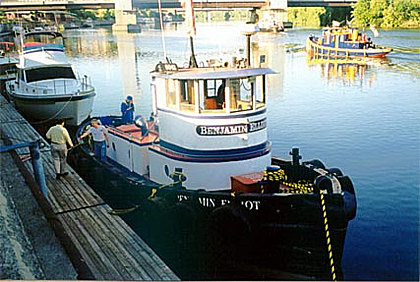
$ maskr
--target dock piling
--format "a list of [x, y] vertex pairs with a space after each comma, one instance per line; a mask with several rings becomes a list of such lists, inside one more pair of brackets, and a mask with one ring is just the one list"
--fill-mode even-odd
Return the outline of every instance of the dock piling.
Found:
[[48, 201], [48, 189], [46, 183], [43, 165], [42, 164], [42, 160], [40, 156], [40, 140], [32, 142], [25, 142], [17, 144], [0, 146], [0, 153], [6, 152], [20, 148], [29, 147], [32, 163], [34, 175], [35, 179], [39, 186], [44, 196]]

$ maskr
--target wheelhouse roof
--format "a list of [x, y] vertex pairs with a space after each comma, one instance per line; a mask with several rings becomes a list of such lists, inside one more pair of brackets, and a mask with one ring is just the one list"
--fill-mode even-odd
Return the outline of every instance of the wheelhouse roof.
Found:
[[50, 48], [42, 49], [44, 48], [39, 49], [35, 48], [36, 49], [27, 50], [20, 54], [20, 58], [18, 68], [22, 69], [26, 69], [42, 67], [57, 66], [70, 66], [68, 59], [65, 54], [65, 52], [61, 49], [48, 49]]
[[203, 79], [201, 80], [216, 79], [227, 79], [247, 77], [254, 76], [270, 74], [274, 74], [278, 73], [269, 68], [246, 68], [242, 69], [230, 68], [213, 68], [208, 67], [204, 68], [178, 69], [180, 70], [173, 72], [152, 72], [152, 76], [158, 77], [169, 78], [179, 80], [196, 80]]

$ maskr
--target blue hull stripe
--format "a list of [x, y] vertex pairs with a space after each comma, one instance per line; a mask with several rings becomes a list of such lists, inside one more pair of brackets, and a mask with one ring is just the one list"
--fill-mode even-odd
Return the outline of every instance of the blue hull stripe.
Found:
[[268, 145], [269, 147], [269, 142], [265, 142], [251, 147], [233, 149], [215, 150], [197, 150], [187, 149], [171, 143], [161, 140], [160, 141], [160, 146], [166, 149], [180, 154], [197, 157], [203, 157], [201, 158], [210, 157], [217, 157], [237, 155], [242, 155], [257, 151], [264, 150]]
[[[247, 148], [248, 150], [240, 153], [232, 154], [205, 155], [181, 154], [172, 150], [162, 147], [151, 147], [148, 149], [166, 157], [176, 160], [185, 162], [206, 163], [217, 163], [246, 160], [263, 156], [269, 154], [271, 150], [271, 144], [268, 142], [264, 143], [264, 147], [256, 149], [255, 147]], [[249, 150], [253, 148], [255, 150]], [[220, 151], [226, 151], [225, 149]]]

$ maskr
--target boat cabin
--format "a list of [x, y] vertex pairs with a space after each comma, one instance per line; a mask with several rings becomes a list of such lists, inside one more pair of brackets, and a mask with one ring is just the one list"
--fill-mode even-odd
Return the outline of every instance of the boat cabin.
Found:
[[[147, 177], [158, 183], [171, 183], [172, 179], [168, 177], [167, 172], [181, 171], [187, 178], [183, 185], [190, 189], [202, 189], [213, 190], [230, 189], [230, 176], [262, 171], [271, 163], [271, 147], [267, 139], [266, 118], [266, 76], [276, 72], [266, 68], [200, 68], [178, 69], [175, 64], [160, 64], [152, 74], [152, 89], [154, 113], [157, 117], [158, 138], [154, 130], [150, 130], [145, 134], [153, 135], [149, 138], [139, 133], [127, 132], [124, 136], [120, 136], [111, 129], [110, 138], [113, 147], [107, 155], [130, 170]], [[132, 150], [127, 154], [117, 152], [126, 149]]]
[[63, 45], [59, 44], [47, 44], [35, 42], [26, 43], [20, 56], [19, 62], [17, 65], [17, 72], [15, 88], [18, 93], [26, 93], [34, 95], [50, 95], [77, 94], [80, 89], [87, 90], [87, 79], [84, 80], [77, 77], [65, 54]]
[[[156, 71], [152, 73], [152, 89], [154, 97], [154, 111], [159, 116], [160, 138], [175, 145], [196, 149], [208, 150], [213, 149], [230, 149], [243, 147], [245, 143], [249, 145], [255, 145], [266, 141], [265, 116], [266, 75], [276, 73], [270, 69], [262, 68], [248, 68], [244, 69], [228, 68], [210, 68], [178, 69], [174, 71]], [[218, 141], [224, 141], [217, 144], [213, 144], [214, 137]], [[264, 131], [257, 134], [252, 134], [260, 130]]]
[[372, 44], [371, 40], [366, 33], [359, 33], [358, 28], [340, 27], [328, 27], [323, 29], [322, 34], [322, 38], [320, 38], [322, 45], [326, 47], [341, 48], [358, 49], [369, 48]]

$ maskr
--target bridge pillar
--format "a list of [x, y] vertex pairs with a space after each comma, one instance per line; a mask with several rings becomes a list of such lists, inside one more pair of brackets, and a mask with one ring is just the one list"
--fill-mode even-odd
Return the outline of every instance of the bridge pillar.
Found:
[[111, 29], [115, 32], [140, 32], [140, 27], [137, 23], [136, 16], [136, 11], [133, 9], [132, 0], [115, 0], [115, 22]]
[[276, 21], [278, 23], [288, 22], [287, 11], [287, 0], [269, 0], [269, 4], [261, 9], [262, 17], [264, 19], [268, 19]]

